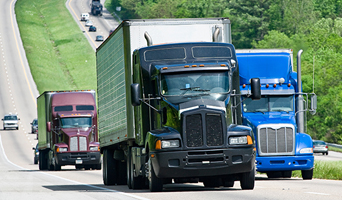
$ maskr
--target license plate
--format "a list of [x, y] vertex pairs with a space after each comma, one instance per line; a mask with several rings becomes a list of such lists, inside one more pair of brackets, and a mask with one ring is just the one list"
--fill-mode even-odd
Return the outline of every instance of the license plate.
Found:
[[75, 163], [78, 164], [82, 164], [84, 162], [81, 160], [76, 160]]

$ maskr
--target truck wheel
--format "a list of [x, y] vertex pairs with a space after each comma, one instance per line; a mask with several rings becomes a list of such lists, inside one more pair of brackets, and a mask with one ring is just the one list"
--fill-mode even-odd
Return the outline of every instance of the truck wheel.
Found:
[[220, 187], [222, 184], [223, 186], [222, 179], [215, 177], [206, 177], [203, 181], [204, 187]]
[[19, 130], [19, 127], [16, 127], [16, 130]]
[[54, 167], [55, 172], [56, 171], [60, 171], [61, 169], [61, 165], [55, 164]]
[[311, 180], [313, 176], [313, 169], [309, 170], [303, 170], [301, 171], [303, 179], [304, 180]]
[[154, 171], [151, 159], [149, 157], [148, 164], [148, 176], [149, 184], [149, 188], [151, 192], [161, 192], [163, 188], [163, 180], [157, 177]]
[[116, 163], [113, 157], [113, 151], [106, 149], [105, 149], [103, 153], [103, 180], [105, 185], [115, 185], [117, 181], [116, 172]]
[[282, 177], [285, 178], [291, 178], [292, 174], [292, 171], [283, 171], [282, 173]]
[[127, 166], [126, 168], [127, 172], [126, 173], [127, 185], [129, 189], [132, 189], [131, 180], [131, 150], [132, 149], [128, 148], [127, 159], [126, 158], [127, 162], [126, 161]]
[[126, 177], [127, 179], [126, 170], [127, 172], [126, 167], [126, 162], [124, 162], [120, 160], [116, 160], [117, 166], [117, 185], [126, 185], [127, 183]]
[[42, 170], [46, 170], [47, 168], [47, 159], [45, 157], [45, 151], [39, 151], [39, 169]]
[[141, 176], [134, 177], [134, 173], [135, 165], [133, 163], [133, 157], [134, 156], [130, 155], [130, 181], [131, 189], [142, 189], [143, 187], [143, 182], [144, 184], [143, 177]]
[[276, 171], [273, 171], [265, 173], [267, 174], [268, 178], [281, 178], [283, 176], [282, 172]]
[[255, 177], [255, 167], [253, 167], [253, 169], [249, 172], [244, 173], [242, 174], [240, 179], [240, 183], [242, 190], [250, 190], [254, 189]]
[[3, 126], [3, 130], [6, 130], [5, 126], [4, 128]]

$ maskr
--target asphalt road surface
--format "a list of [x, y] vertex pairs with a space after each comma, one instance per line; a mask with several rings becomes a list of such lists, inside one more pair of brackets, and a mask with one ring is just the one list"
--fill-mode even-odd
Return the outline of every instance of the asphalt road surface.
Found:
[[[178, 184], [166, 185], [163, 192], [152, 193], [147, 190], [130, 190], [125, 186], [104, 186], [102, 180], [102, 170], [76, 170], [73, 166], [62, 167], [62, 171], [38, 171], [38, 165], [33, 165], [33, 148], [37, 144], [36, 136], [30, 133], [30, 123], [36, 116], [36, 98], [39, 94], [32, 79], [20, 38], [14, 14], [14, 8], [15, 0], [0, 0], [0, 36], [0, 118], [9, 112], [18, 114], [20, 121], [19, 130], [3, 130], [0, 124], [0, 200], [23, 199], [27, 200], [52, 199], [80, 199], [84, 200], [93, 199], [139, 199], [166, 200], [170, 199], [177, 200], [199, 200], [210, 199], [214, 200], [229, 199], [319, 199], [341, 199], [342, 193], [342, 181], [318, 180], [305, 181], [296, 178], [286, 179], [268, 179], [262, 175], [257, 175], [254, 190], [246, 191], [241, 190], [239, 181], [231, 188], [204, 188], [202, 184]], [[72, 0], [69, 5], [76, 5], [72, 8], [76, 13], [74, 17], [79, 16], [90, 2], [89, 0]], [[105, 22], [96, 22], [96, 19], [100, 20], [105, 18], [97, 17], [94, 21], [104, 35], [113, 27]], [[330, 151], [328, 156], [315, 156], [324, 158], [337, 157]], [[97, 24], [103, 23], [104, 28]], [[93, 40], [93, 35], [88, 38]]]

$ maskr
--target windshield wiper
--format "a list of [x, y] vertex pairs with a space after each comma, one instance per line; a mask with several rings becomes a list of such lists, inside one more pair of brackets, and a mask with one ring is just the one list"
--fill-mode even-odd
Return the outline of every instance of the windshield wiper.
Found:
[[201, 87], [191, 87], [187, 88], [182, 88], [179, 90], [184, 90], [186, 91], [181, 94], [183, 95], [189, 91], [194, 91], [207, 92], [211, 90], [201, 89], [199, 88]]
[[289, 111], [278, 109], [276, 110], [271, 110], [271, 112], [284, 112], [289, 113]]
[[259, 112], [263, 114], [265, 114], [265, 112], [261, 111], [253, 111], [253, 113], [258, 113]]

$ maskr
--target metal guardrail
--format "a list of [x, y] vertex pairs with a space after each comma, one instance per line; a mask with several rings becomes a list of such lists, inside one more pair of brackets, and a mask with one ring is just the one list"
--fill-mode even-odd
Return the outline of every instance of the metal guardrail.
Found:
[[331, 143], [327, 143], [328, 146], [330, 146], [342, 149], [342, 145], [335, 144]]

